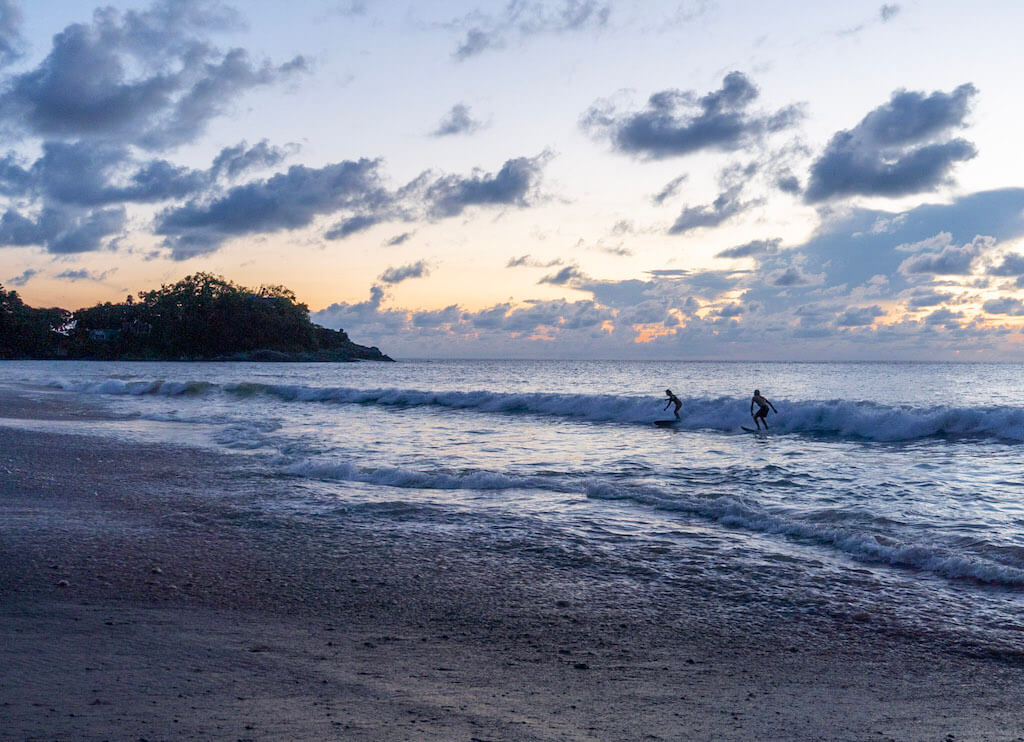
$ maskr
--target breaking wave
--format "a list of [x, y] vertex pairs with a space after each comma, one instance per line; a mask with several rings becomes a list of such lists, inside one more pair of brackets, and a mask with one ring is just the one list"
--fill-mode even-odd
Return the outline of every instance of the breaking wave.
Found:
[[[541, 393], [509, 393], [486, 391], [439, 391], [391, 388], [368, 389], [251, 383], [216, 384], [202, 381], [127, 381], [110, 379], [99, 382], [77, 383], [54, 381], [50, 386], [87, 394], [188, 396], [220, 393], [240, 401], [253, 396], [273, 397], [282, 402], [369, 405], [404, 408], [435, 407], [507, 415], [525, 414], [599, 423], [647, 424], [666, 415], [661, 398], [646, 396]], [[776, 400], [779, 414], [769, 416], [772, 432], [895, 442], [935, 437], [985, 437], [1024, 442], [1024, 408], [1014, 406], [926, 407], [885, 405], [873, 402], [835, 399], [831, 400]], [[696, 397], [684, 399], [677, 429], [735, 431], [741, 426], [750, 424], [748, 397]]]

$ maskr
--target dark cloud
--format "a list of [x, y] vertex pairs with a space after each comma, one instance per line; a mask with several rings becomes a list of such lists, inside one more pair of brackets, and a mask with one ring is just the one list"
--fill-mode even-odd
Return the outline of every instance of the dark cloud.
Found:
[[936, 291], [929, 289], [916, 291], [909, 296], [907, 300], [907, 309], [914, 310], [939, 305], [948, 301], [952, 298], [951, 294]]
[[553, 274], [541, 278], [538, 282], [540, 284], [565, 285], [572, 282], [585, 279], [586, 275], [580, 271], [578, 267], [570, 265]]
[[741, 200], [743, 186], [737, 185], [729, 188], [720, 194], [710, 205], [692, 206], [686, 206], [668, 230], [669, 234], [683, 234], [695, 229], [718, 226], [733, 217], [763, 203], [760, 199], [745, 201]]
[[97, 209], [77, 220], [72, 228], [63, 232], [50, 241], [47, 249], [51, 252], [61, 254], [95, 251], [102, 247], [104, 238], [122, 232], [127, 219], [125, 207], [115, 207], [108, 209]]
[[989, 314], [999, 314], [1015, 316], [1024, 316], [1024, 303], [1020, 299], [1009, 297], [996, 299], [985, 302], [982, 307], [985, 312]]
[[82, 206], [95, 206], [129, 202], [148, 203], [184, 198], [205, 191], [222, 174], [236, 175], [248, 168], [268, 165], [277, 162], [285, 153], [262, 142], [251, 149], [244, 144], [222, 150], [208, 171], [201, 171], [175, 165], [163, 159], [139, 161], [133, 157], [128, 147], [104, 141], [45, 141], [42, 146], [42, 155], [27, 169], [20, 167], [10, 155], [0, 162], [0, 190], [10, 195], [40, 197], [47, 203]]
[[744, 314], [744, 305], [737, 303], [733, 303], [723, 306], [717, 310], [717, 316], [724, 318], [731, 318], [741, 316]]
[[945, 308], [937, 310], [926, 316], [923, 320], [925, 324], [930, 326], [939, 325], [946, 327], [947, 329], [960, 328], [960, 322], [958, 321], [964, 318], [963, 312], [954, 312]]
[[879, 316], [884, 316], [885, 312], [877, 305], [871, 305], [873, 306], [850, 308], [837, 318], [836, 323], [838, 327], [858, 327], [871, 325]]
[[0, 162], [0, 194], [15, 196], [21, 196], [27, 194], [33, 185], [33, 175], [21, 165], [15, 153], [8, 153]]
[[548, 158], [547, 153], [534, 158], [522, 157], [508, 160], [497, 173], [493, 174], [476, 171], [470, 176], [447, 175], [437, 178], [426, 189], [425, 196], [431, 215], [435, 217], [451, 217], [460, 215], [465, 208], [476, 205], [485, 206], [527, 206], [538, 187], [542, 167]]
[[40, 273], [40, 271], [35, 269], [26, 269], [25, 271], [17, 276], [8, 279], [7, 284], [14, 286], [24, 286], [27, 282]]
[[182, 206], [165, 210], [157, 217], [156, 232], [165, 236], [174, 258], [183, 259], [214, 250], [226, 239], [240, 235], [306, 227], [319, 215], [349, 209], [377, 212], [391, 204], [393, 196], [382, 186], [378, 160], [363, 159], [330, 164], [318, 169], [297, 165], [269, 178], [233, 187], [222, 196], [209, 200], [191, 200]]
[[385, 245], [390, 247], [392, 246], [396, 246], [406, 243], [414, 234], [414, 232], [405, 232], [391, 238], [386, 241]]
[[25, 42], [21, 34], [21, 28], [23, 19], [19, 4], [16, 0], [0, 0], [0, 67], [5, 67], [20, 59], [24, 52]]
[[148, 10], [120, 12], [111, 8], [98, 9], [91, 24], [72, 24], [54, 36], [51, 52], [36, 68], [9, 78], [0, 99], [0, 116], [12, 127], [36, 136], [78, 138], [108, 138], [150, 149], [160, 149], [192, 141], [205, 130], [207, 122], [224, 111], [241, 93], [255, 87], [271, 84], [306, 67], [301, 56], [281, 66], [253, 62], [243, 48], [220, 52], [206, 42], [206, 33], [237, 23], [235, 15], [213, 0], [158, 0]]
[[442, 309], [438, 310], [414, 312], [411, 317], [412, 326], [419, 328], [436, 328], [448, 326], [458, 323], [461, 319], [462, 313], [457, 305], [451, 305]]
[[973, 158], [976, 153], [974, 146], [964, 139], [948, 139], [950, 132], [963, 126], [976, 90], [972, 84], [963, 84], [948, 94], [938, 91], [929, 95], [919, 92], [902, 90], [895, 92], [887, 103], [872, 111], [852, 129], [838, 132], [831, 139], [821, 157], [812, 164], [809, 182], [803, 197], [809, 203], [842, 196], [861, 195], [894, 197], [930, 190], [948, 181], [950, 172], [956, 163]]
[[679, 191], [681, 184], [687, 180], [688, 175], [684, 174], [670, 181], [656, 194], [651, 199], [655, 205], [662, 205], [666, 200], [675, 196]]
[[716, 254], [715, 257], [720, 258], [741, 258], [764, 255], [769, 255], [777, 253], [781, 242], [780, 237], [767, 240], [756, 240], [734, 247], [723, 250]]
[[235, 186], [213, 196], [192, 198], [182, 205], [166, 209], [157, 216], [155, 231], [166, 238], [165, 243], [177, 260], [215, 251], [225, 239], [242, 235], [308, 227], [317, 216], [343, 212], [348, 213], [325, 233], [325, 239], [341, 239], [380, 223], [393, 220], [410, 222], [423, 218], [443, 218], [457, 216], [470, 206], [528, 206], [537, 194], [541, 170], [548, 157], [546, 153], [537, 157], [509, 159], [496, 174], [476, 170], [470, 176], [422, 174], [412, 182], [396, 190], [387, 188], [379, 160], [346, 161], [315, 168], [296, 165], [269, 178]]
[[510, 258], [506, 264], [505, 268], [524, 267], [541, 267], [546, 268], [561, 265], [563, 261], [560, 259], [555, 259], [548, 261], [541, 261], [533, 258], [528, 253], [519, 257]]
[[503, 329], [514, 332], [529, 333], [544, 327], [570, 329], [582, 329], [596, 327], [613, 318], [613, 313], [589, 300], [574, 302], [568, 302], [561, 300], [554, 300], [543, 302], [532, 302], [529, 306], [513, 310], [504, 318]]
[[1000, 263], [989, 268], [988, 274], [994, 276], [1017, 276], [1024, 275], [1024, 256], [1017, 253], [1009, 253], [1004, 255]]
[[396, 284], [409, 279], [422, 277], [429, 274], [429, 268], [425, 262], [421, 260], [414, 263], [402, 266], [396, 268], [390, 267], [381, 274], [379, 280], [387, 284]]
[[576, 287], [582, 290], [592, 293], [595, 301], [604, 306], [619, 309], [633, 306], [648, 300], [655, 294], [657, 287], [657, 281], [644, 281], [636, 279], [625, 279], [618, 281], [588, 281]]
[[60, 254], [84, 252], [100, 249], [104, 238], [122, 231], [126, 220], [126, 213], [123, 207], [88, 210], [46, 207], [34, 218], [25, 216], [12, 209], [6, 211], [0, 221], [0, 246], [23, 246], [38, 245], [45, 246], [49, 252]]
[[378, 224], [383, 220], [379, 217], [374, 215], [357, 215], [343, 220], [327, 231], [323, 236], [329, 240], [343, 239], [347, 237], [370, 228]]
[[98, 274], [94, 274], [85, 269], [68, 269], [53, 276], [58, 279], [74, 282], [86, 280], [93, 281], [101, 281], [105, 279], [107, 275], [115, 270], [105, 271]]
[[469, 107], [464, 104], [460, 103], [453, 106], [451, 110], [444, 116], [437, 128], [432, 132], [432, 136], [439, 137], [472, 133], [481, 128], [482, 124], [471, 116]]
[[756, 86], [741, 72], [732, 72], [725, 76], [721, 88], [701, 96], [692, 91], [671, 89], [652, 94], [646, 108], [638, 112], [620, 112], [610, 103], [598, 103], [584, 115], [581, 125], [587, 131], [609, 137], [616, 150], [641, 157], [656, 159], [685, 155], [707, 149], [729, 151], [747, 147], [765, 136], [793, 127], [803, 117], [800, 108], [793, 106], [781, 109], [773, 113], [759, 113], [748, 110], [759, 95]]
[[270, 145], [267, 140], [263, 140], [251, 147], [244, 141], [232, 147], [226, 147], [217, 155], [211, 167], [211, 177], [225, 176], [229, 178], [235, 178], [249, 170], [268, 168], [278, 165], [288, 156], [289, 150]]
[[487, 15], [477, 12], [452, 25], [468, 27], [453, 56], [460, 61], [478, 55], [487, 50], [504, 47], [512, 36], [522, 40], [541, 34], [559, 34], [604, 26], [607, 22], [612, 5], [591, 0], [563, 0], [559, 3], [541, 2], [530, 2], [526, 0], [516, 0], [505, 5], [501, 13], [495, 16]]
[[780, 191], [794, 195], [799, 194], [802, 190], [802, 186], [799, 179], [791, 173], [782, 173], [776, 178], [775, 185]]
[[821, 283], [821, 280], [819, 276], [808, 275], [795, 266], [790, 267], [774, 272], [769, 278], [770, 285], [778, 287], [788, 287]]
[[153, 160], [142, 163], [134, 161], [126, 148], [114, 144], [81, 142], [67, 143], [51, 141], [43, 144], [43, 154], [31, 168], [34, 189], [49, 202], [86, 206], [93, 206], [123, 202], [153, 202], [187, 196], [205, 188], [209, 181], [209, 175], [203, 172], [173, 165], [165, 160]]

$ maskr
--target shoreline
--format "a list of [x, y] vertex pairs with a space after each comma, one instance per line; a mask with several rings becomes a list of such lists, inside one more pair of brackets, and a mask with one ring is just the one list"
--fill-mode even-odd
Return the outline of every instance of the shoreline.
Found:
[[[0, 667], [0, 736], [4, 739], [145, 739], [560, 740], [671, 739], [713, 740], [1024, 739], [1024, 665], [1018, 656], [987, 657], [854, 616], [778, 616], [686, 584], [648, 584], [591, 570], [555, 568], [526, 546], [500, 552], [483, 539], [456, 541], [410, 527], [383, 532], [353, 515], [327, 531], [314, 518], [286, 520], [264, 506], [279, 492], [294, 493], [304, 482], [269, 475], [247, 456], [16, 429], [0, 423]], [[90, 411], [2, 395], [0, 416], [87, 419]]]

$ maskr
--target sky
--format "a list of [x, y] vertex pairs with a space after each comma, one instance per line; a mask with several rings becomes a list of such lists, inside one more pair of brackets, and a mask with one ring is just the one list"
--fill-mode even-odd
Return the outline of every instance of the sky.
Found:
[[844, 2], [689, 0], [529, 0], [416, 3], [387, 0], [170, 0], [113, 2], [0, 0], [0, 283], [34, 306], [86, 307], [209, 271], [246, 286], [285, 285], [310, 308], [312, 320], [397, 357], [811, 360], [1023, 360], [1024, 353], [1024, 153], [1018, 74], [1024, 4], [1015, 2]]

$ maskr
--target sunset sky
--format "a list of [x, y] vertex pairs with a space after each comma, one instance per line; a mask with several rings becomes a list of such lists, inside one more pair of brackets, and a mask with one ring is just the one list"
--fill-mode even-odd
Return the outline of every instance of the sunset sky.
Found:
[[34, 306], [79, 307], [114, 300], [205, 270], [246, 285], [284, 284], [309, 306], [314, 320], [397, 357], [1024, 360], [1024, 205], [1020, 31], [1024, 26], [1024, 4], [1015, 2], [780, 2], [576, 0], [422, 3], [370, 0], [87, 2], [83, 0], [0, 0], [0, 282]]

